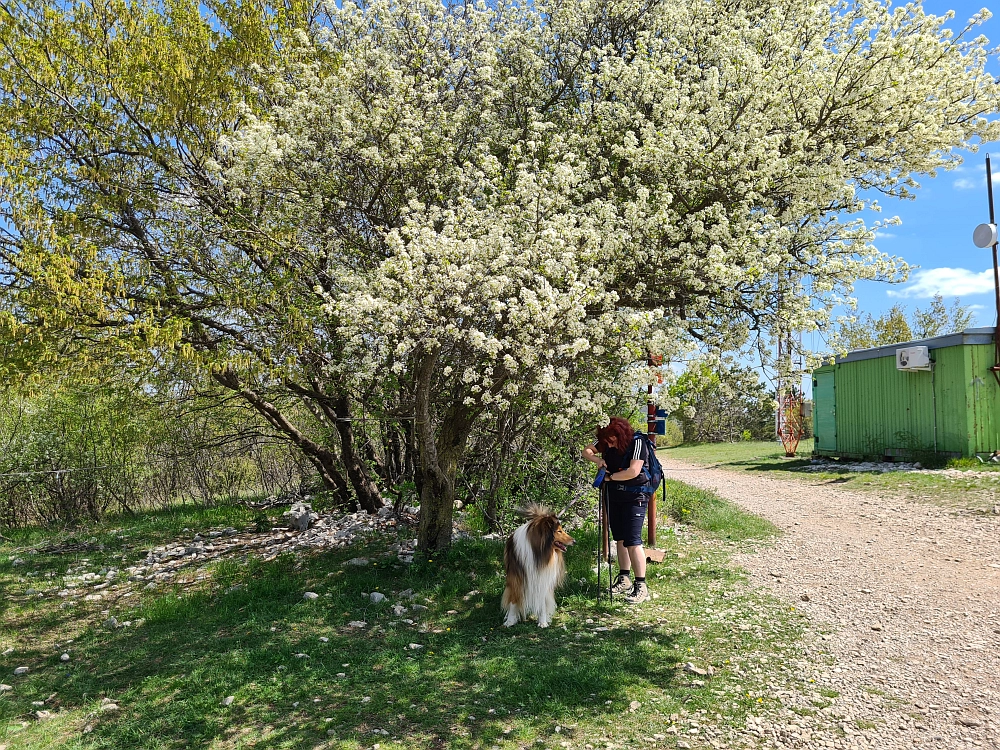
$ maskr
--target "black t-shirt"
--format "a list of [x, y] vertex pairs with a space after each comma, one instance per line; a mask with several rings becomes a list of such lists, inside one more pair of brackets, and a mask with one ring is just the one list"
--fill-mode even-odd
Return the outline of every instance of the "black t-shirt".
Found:
[[614, 448], [609, 447], [602, 453], [602, 457], [612, 473], [620, 472], [630, 467], [631, 461], [636, 460], [643, 460], [643, 471], [634, 479], [621, 482], [612, 480], [609, 486], [613, 493], [616, 487], [631, 486], [641, 486], [649, 481], [648, 468], [648, 451], [646, 440], [640, 435], [634, 437], [632, 443], [625, 452], [621, 452]]

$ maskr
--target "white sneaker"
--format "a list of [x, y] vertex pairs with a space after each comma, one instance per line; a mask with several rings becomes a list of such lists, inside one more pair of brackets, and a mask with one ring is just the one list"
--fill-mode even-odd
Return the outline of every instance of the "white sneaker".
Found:
[[630, 604], [638, 604], [644, 602], [650, 598], [648, 588], [645, 581], [637, 581], [632, 588], [631, 592], [625, 596], [625, 601]]

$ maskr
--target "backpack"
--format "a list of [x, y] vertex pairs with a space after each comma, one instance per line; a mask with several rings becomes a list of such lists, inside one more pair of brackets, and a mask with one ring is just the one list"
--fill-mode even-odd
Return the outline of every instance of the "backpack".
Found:
[[645, 442], [649, 459], [644, 465], [642, 471], [647, 481], [640, 485], [620, 485], [618, 489], [627, 493], [646, 494], [653, 495], [659, 488], [663, 479], [663, 470], [655, 451], [655, 444], [649, 438], [647, 434], [637, 431], [633, 437], [640, 438]]

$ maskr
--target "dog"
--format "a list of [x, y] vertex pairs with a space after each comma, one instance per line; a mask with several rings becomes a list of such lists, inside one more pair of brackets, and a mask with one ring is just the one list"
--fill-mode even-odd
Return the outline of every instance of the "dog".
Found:
[[556, 608], [554, 593], [565, 577], [564, 551], [576, 541], [564, 531], [556, 515], [543, 506], [531, 504], [522, 513], [528, 520], [516, 529], [507, 540], [504, 553], [506, 581], [500, 607], [505, 614], [504, 627], [510, 627], [531, 615], [536, 616], [539, 628], [548, 627]]

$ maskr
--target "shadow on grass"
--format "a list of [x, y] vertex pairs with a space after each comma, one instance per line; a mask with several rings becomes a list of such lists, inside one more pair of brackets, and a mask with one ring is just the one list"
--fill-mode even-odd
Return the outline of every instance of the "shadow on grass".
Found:
[[[553, 627], [542, 631], [533, 622], [506, 629], [500, 628], [501, 546], [498, 542], [462, 541], [449, 554], [402, 569], [382, 545], [364, 552], [376, 561], [368, 567], [343, 566], [359, 549], [298, 559], [287, 556], [272, 562], [221, 563], [216, 570], [214, 590], [155, 598], [118, 619], [145, 618], [142, 627], [116, 630], [90, 629], [71, 646], [72, 661], [61, 663], [57, 654], [36, 654], [31, 673], [17, 684], [14, 696], [0, 701], [0, 723], [33, 712], [30, 702], [58, 692], [52, 705], [94, 713], [88, 721], [91, 731], [75, 737], [74, 744], [97, 748], [158, 748], [250, 742], [257, 747], [305, 747], [327, 742], [337, 747], [356, 747], [400, 737], [408, 747], [470, 747], [552, 731], [547, 716], [568, 717], [583, 709], [620, 713], [630, 689], [642, 685], [685, 694], [673, 662], [662, 660], [663, 649], [672, 648], [680, 636], [653, 626], [595, 631], [577, 616], [601, 617], [605, 612], [592, 605], [591, 549], [595, 540], [577, 535], [582, 543], [568, 555], [569, 577]], [[69, 614], [38, 612], [34, 627], [56, 628]], [[118, 702], [120, 713], [99, 713], [104, 696]], [[364, 593], [384, 592], [387, 601], [375, 605]], [[428, 607], [394, 614], [395, 603]], [[725, 576], [725, 570], [704, 570], [698, 575]], [[313, 602], [302, 599], [306, 590], [321, 594]], [[415, 600], [400, 596], [401, 589], [413, 589]]]

